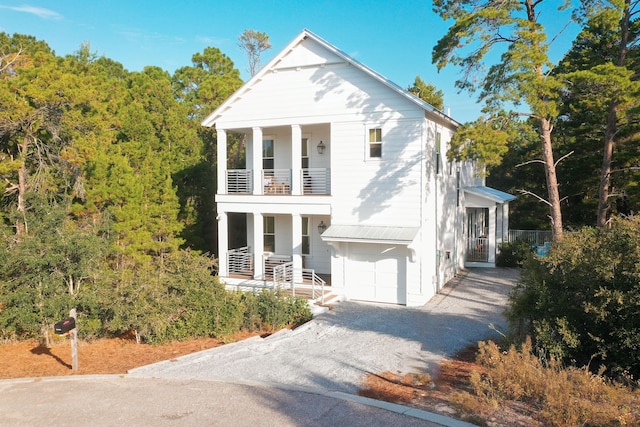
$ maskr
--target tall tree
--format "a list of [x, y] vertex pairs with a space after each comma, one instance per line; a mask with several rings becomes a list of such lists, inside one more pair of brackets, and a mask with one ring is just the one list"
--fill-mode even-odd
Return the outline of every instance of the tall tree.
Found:
[[[203, 52], [194, 54], [192, 58], [192, 65], [182, 67], [176, 71], [172, 77], [172, 83], [175, 97], [186, 106], [191, 128], [196, 129], [200, 140], [201, 154], [201, 162], [175, 175], [182, 206], [192, 206], [192, 213], [197, 212], [197, 218], [183, 214], [186, 224], [184, 235], [190, 247], [212, 253], [216, 250], [215, 209], [214, 199], [216, 184], [216, 175], [212, 165], [216, 165], [216, 135], [214, 129], [203, 127], [199, 124], [204, 117], [213, 111], [243, 84], [239, 73], [231, 59], [217, 48], [207, 47]], [[234, 140], [236, 149], [239, 142]]]
[[637, 169], [640, 153], [637, 143], [640, 138], [640, 123], [637, 119], [637, 110], [640, 105], [640, 48], [630, 41], [638, 38], [638, 25], [630, 22], [630, 32], [625, 64], [619, 66], [622, 22], [632, 15], [624, 12], [623, 8], [632, 4], [619, 2], [600, 9], [590, 17], [584, 29], [575, 40], [571, 49], [554, 71], [567, 80], [569, 84], [563, 94], [562, 120], [558, 123], [560, 132], [568, 139], [574, 153], [565, 165], [572, 178], [566, 184], [570, 203], [572, 198], [580, 203], [572, 203], [579, 215], [577, 225], [592, 225], [596, 213], [598, 226], [602, 227], [611, 213], [628, 214], [639, 206], [640, 196], [633, 195], [639, 175]]
[[433, 84], [424, 82], [420, 76], [416, 76], [413, 84], [407, 88], [407, 90], [424, 101], [430, 104], [437, 109], [442, 111], [444, 107], [443, 91], [439, 89]]
[[[450, 64], [462, 67], [464, 77], [457, 82], [458, 87], [474, 92], [480, 88], [479, 98], [486, 103], [488, 113], [494, 114], [508, 104], [527, 107], [516, 114], [535, 120], [538, 130], [545, 173], [552, 230], [556, 239], [561, 238], [563, 234], [561, 202], [553, 150], [552, 131], [559, 112], [558, 105], [561, 80], [548, 72], [554, 67], [548, 56], [549, 43], [543, 26], [539, 21], [543, 0], [509, 0], [497, 2], [489, 0], [434, 0], [434, 10], [445, 20], [454, 20], [446, 34], [437, 43], [433, 50], [433, 60], [439, 70]], [[490, 66], [484, 73], [484, 64], [488, 53], [499, 47], [504, 49], [499, 62]], [[471, 143], [491, 144], [491, 137], [487, 140], [476, 140]], [[565, 1], [561, 7], [568, 7], [570, 1]]]
[[601, 228], [605, 226], [609, 209], [609, 202], [613, 152], [616, 138], [620, 125], [621, 116], [626, 116], [625, 111], [628, 107], [630, 94], [637, 107], [637, 101], [640, 91], [634, 81], [637, 82], [637, 71], [627, 70], [628, 54], [630, 45], [635, 45], [638, 40], [638, 29], [636, 20], [639, 10], [640, 1], [622, 0], [617, 1], [612, 0], [609, 7], [602, 12], [604, 16], [611, 16], [614, 21], [619, 24], [616, 32], [619, 45], [616, 60], [604, 66], [604, 71], [602, 68], [594, 69], [594, 73], [602, 75], [615, 75], [618, 79], [617, 91], [609, 97], [609, 101], [606, 128], [604, 134], [604, 145], [597, 217], [597, 226]]
[[261, 56], [263, 52], [271, 48], [271, 45], [269, 41], [269, 37], [266, 33], [260, 32], [250, 29], [246, 29], [238, 38], [238, 46], [246, 53], [248, 61], [248, 72], [252, 78], [260, 69]]

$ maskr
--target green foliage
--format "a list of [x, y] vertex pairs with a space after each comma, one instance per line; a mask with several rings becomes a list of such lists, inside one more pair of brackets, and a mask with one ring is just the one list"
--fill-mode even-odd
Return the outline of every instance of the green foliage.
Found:
[[407, 88], [407, 90], [424, 101], [428, 103], [437, 109], [442, 111], [444, 107], [444, 103], [443, 99], [444, 95], [443, 91], [438, 89], [434, 84], [428, 84], [422, 80], [420, 76], [416, 76], [413, 84]]
[[547, 257], [530, 259], [525, 265], [520, 282], [512, 296], [509, 316], [514, 326], [514, 331], [521, 336], [531, 335], [539, 352], [552, 356], [560, 360], [575, 361], [579, 366], [588, 365], [595, 369], [601, 365], [606, 367], [608, 376], [629, 375], [640, 379], [640, 268], [640, 219], [615, 219], [609, 229], [599, 231], [588, 228], [569, 234], [559, 242], [555, 243]]
[[283, 327], [292, 325], [295, 326], [302, 324], [311, 319], [311, 314], [307, 301], [302, 298], [297, 298], [285, 295], [277, 291], [272, 291], [266, 290], [257, 294], [245, 294], [243, 298], [246, 309], [245, 320], [245, 328], [249, 330], [263, 330], [274, 331]]
[[523, 241], [517, 241], [513, 242], [509, 242], [503, 243], [500, 247], [500, 251], [496, 258], [496, 267], [522, 267], [525, 261], [533, 252], [532, 248], [530, 243]]
[[99, 236], [94, 229], [89, 228], [81, 229], [66, 216], [64, 207], [50, 206], [45, 200], [30, 198], [31, 209], [26, 216], [26, 221], [29, 225], [30, 233], [17, 240], [10, 234], [0, 235], [0, 256], [4, 261], [0, 266], [0, 329], [2, 338], [34, 338], [40, 336], [56, 321], [67, 316], [70, 309], [83, 304], [83, 298], [86, 293], [85, 288], [96, 282], [108, 247], [108, 242]]
[[[213, 248], [215, 173], [215, 133], [199, 125], [203, 115], [213, 110], [243, 83], [231, 60], [215, 47], [193, 56], [193, 66], [180, 68], [173, 76], [158, 67], [147, 67], [141, 72], [128, 72], [119, 63], [91, 52], [89, 44], [83, 44], [75, 54], [58, 58], [45, 43], [29, 36], [0, 34], [0, 215], [0, 338], [28, 338], [41, 336], [72, 308], [77, 308], [80, 335], [86, 339], [134, 330], [141, 341], [156, 342], [200, 336], [224, 337], [246, 326], [274, 328], [309, 318], [305, 300], [227, 292], [212, 274], [214, 260], [182, 247], [192, 247], [205, 251]], [[236, 152], [241, 154], [240, 141], [236, 141]]]
[[488, 168], [494, 167], [500, 164], [504, 155], [508, 150], [508, 146], [511, 140], [516, 139], [516, 130], [515, 123], [508, 117], [503, 115], [487, 120], [480, 118], [474, 122], [462, 125], [453, 136], [450, 143], [450, 148], [447, 154], [448, 159], [458, 161], [472, 160], [480, 162]]

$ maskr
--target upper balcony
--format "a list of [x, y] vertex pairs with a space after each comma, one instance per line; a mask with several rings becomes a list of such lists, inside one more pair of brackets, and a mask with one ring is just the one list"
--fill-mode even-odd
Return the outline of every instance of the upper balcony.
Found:
[[282, 125], [267, 127], [254, 127], [250, 129], [237, 129], [228, 131], [240, 134], [240, 137], [234, 136], [234, 141], [243, 141], [236, 148], [244, 151], [245, 159], [242, 170], [232, 166], [228, 160], [229, 154], [227, 144], [227, 130], [217, 128], [217, 158], [218, 196], [234, 195], [261, 196], [300, 196], [331, 195], [331, 128], [329, 122], [303, 125]]
[[[330, 169], [326, 168], [306, 168], [298, 171], [299, 173], [293, 173], [292, 169], [266, 169], [258, 171], [261, 175], [260, 181], [262, 184], [260, 188], [255, 189], [253, 183], [253, 170], [237, 169], [231, 170], [227, 170], [225, 186], [226, 194], [269, 195], [331, 195]], [[300, 189], [298, 194], [294, 194], [294, 189]]]

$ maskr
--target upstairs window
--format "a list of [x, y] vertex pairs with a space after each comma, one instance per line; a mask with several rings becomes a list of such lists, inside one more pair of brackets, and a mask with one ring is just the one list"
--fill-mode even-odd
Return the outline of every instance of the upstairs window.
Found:
[[372, 159], [380, 159], [382, 156], [382, 128], [369, 128], [368, 131], [368, 147], [369, 153], [368, 157]]
[[301, 140], [301, 166], [304, 170], [309, 168], [309, 138], [304, 136]]
[[263, 159], [263, 169], [274, 169], [274, 139], [269, 138], [265, 138], [263, 141], [262, 155]]

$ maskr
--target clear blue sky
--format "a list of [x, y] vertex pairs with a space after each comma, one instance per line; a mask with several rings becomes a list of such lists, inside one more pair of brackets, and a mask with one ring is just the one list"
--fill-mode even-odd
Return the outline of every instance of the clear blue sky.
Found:
[[[152, 1], [136, 0], [24, 0], [18, 1], [0, 0], [0, 31], [32, 35], [47, 42], [59, 56], [77, 51], [82, 42], [89, 42], [93, 51], [122, 63], [130, 71], [137, 71], [148, 65], [158, 66], [172, 73], [179, 67], [191, 64], [191, 56], [209, 46], [217, 47], [231, 58], [246, 81], [248, 77], [246, 59], [237, 44], [237, 38], [246, 28], [268, 33], [273, 48], [264, 54], [263, 65], [284, 47], [305, 27], [402, 87], [407, 87], [418, 74], [444, 91], [445, 109], [454, 118], [462, 122], [474, 120], [479, 114], [480, 108], [473, 95], [457, 93], [453, 83], [459, 77], [457, 68], [450, 67], [438, 73], [430, 61], [433, 46], [449, 26], [434, 14], [429, 0], [398, 0], [394, 1], [372, 0], [207, 0], [196, 1], [156, 0]], [[575, 24], [553, 47], [552, 59], [557, 60], [567, 51], [576, 32]], [[553, 10], [547, 10], [539, 19], [549, 27], [560, 29], [569, 18]]]

